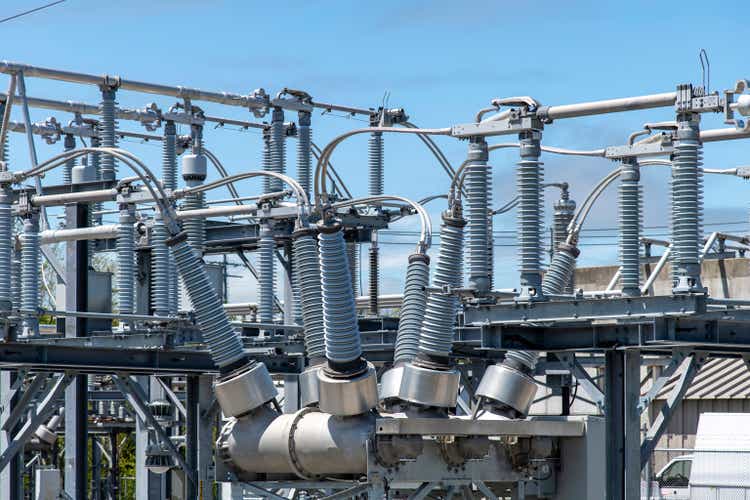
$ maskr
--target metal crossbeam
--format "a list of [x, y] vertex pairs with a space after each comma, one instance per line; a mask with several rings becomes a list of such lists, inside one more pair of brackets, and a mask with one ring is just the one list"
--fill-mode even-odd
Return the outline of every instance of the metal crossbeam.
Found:
[[282, 496], [276, 494], [270, 491], [250, 483], [244, 483], [243, 487], [261, 496], [261, 498], [268, 498], [278, 500], [289, 500]]
[[369, 484], [365, 483], [361, 484], [358, 484], [350, 488], [332, 494], [321, 498], [320, 500], [338, 500], [347, 499], [360, 493], [365, 491], [369, 488]]
[[408, 500], [421, 500], [427, 497], [434, 488], [438, 486], [438, 483], [434, 482], [427, 482], [429, 483], [424, 483], [413, 493], [408, 497]]
[[196, 472], [189, 467], [182, 455], [171, 440], [169, 436], [150, 411], [146, 402], [147, 399], [140, 386], [132, 381], [128, 375], [124, 374], [119, 374], [112, 378], [120, 390], [126, 397], [142, 421], [146, 422], [156, 433], [160, 442], [167, 447], [170, 453], [189, 478], [191, 482], [195, 483], [196, 479]]
[[48, 377], [47, 373], [34, 375], [27, 388], [21, 395], [8, 416], [3, 418], [2, 427], [0, 427], [1, 431], [8, 431], [14, 428], [16, 424], [29, 408], [29, 404], [32, 400], [43, 387]]
[[179, 412], [183, 417], [187, 417], [187, 411], [185, 407], [180, 399], [169, 386], [165, 381], [158, 377], [155, 378], [164, 391], [167, 397], [173, 405], [177, 408]]
[[28, 420], [14, 437], [6, 449], [0, 457], [0, 470], [3, 470], [13, 458], [23, 447], [39, 426], [43, 424], [52, 414], [55, 410], [57, 406], [57, 400], [72, 380], [73, 376], [69, 372], [59, 376], [55, 382], [50, 386], [41, 402], [37, 407], [37, 411], [35, 415]]
[[641, 469], [648, 461], [650, 456], [667, 427], [675, 410], [682, 400], [686, 392], [699, 370], [705, 359], [704, 355], [698, 354], [694, 354], [689, 357], [687, 365], [681, 375], [668, 397], [656, 418], [649, 429], [641, 445]]

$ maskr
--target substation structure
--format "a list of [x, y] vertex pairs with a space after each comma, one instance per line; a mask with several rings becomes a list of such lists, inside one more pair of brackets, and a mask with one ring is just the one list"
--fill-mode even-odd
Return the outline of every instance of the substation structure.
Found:
[[[701, 282], [701, 260], [719, 242], [748, 243], [745, 237], [714, 233], [703, 242], [703, 173], [749, 177], [748, 168], [702, 169], [703, 143], [750, 138], [748, 81], [741, 80], [723, 94], [685, 83], [666, 93], [547, 107], [531, 97], [496, 98], [467, 122], [426, 130], [411, 123], [404, 109], [362, 108], [320, 102], [303, 90], [283, 89], [274, 96], [259, 89], [246, 96], [1, 62], [10, 88], [0, 98], [0, 314], [3, 336], [0, 346], [0, 499], [19, 499], [60, 487], [68, 498], [340, 498], [641, 499], [641, 472], [699, 366], [711, 357], [746, 357], [750, 351], [750, 299], [713, 299]], [[620, 269], [606, 290], [579, 290], [572, 281], [583, 222], [609, 184], [618, 185]], [[394, 133], [415, 135], [447, 173], [445, 192], [418, 202], [383, 192], [385, 137]], [[543, 131], [570, 118], [653, 108], [672, 108], [675, 120], [646, 124], [618, 144], [587, 152], [542, 145]], [[671, 238], [649, 277], [641, 275], [641, 167], [654, 165], [671, 168]], [[397, 219], [416, 215], [422, 227], [398, 297], [380, 297], [378, 232]], [[571, 201], [565, 182], [544, 183], [542, 153], [602, 157], [615, 165], [580, 205]], [[203, 135], [208, 124], [261, 129], [262, 165], [230, 175]], [[493, 284], [492, 217], [515, 207], [517, 215], [519, 284]], [[353, 197], [330, 161], [336, 147], [351, 136], [366, 134], [369, 194]], [[236, 255], [257, 279], [258, 303], [229, 304], [214, 265], [203, 261], [206, 255]], [[490, 151], [517, 148], [517, 198], [497, 210], [492, 205]], [[26, 82], [36, 77], [98, 87], [102, 101], [90, 104], [28, 96]], [[317, 146], [312, 140], [311, 121], [317, 111], [359, 115], [370, 123]], [[640, 415], [681, 363], [689, 363], [661, 412], [642, 437]], [[563, 193], [554, 203], [554, 255], [543, 268], [543, 190], [550, 187]], [[117, 144], [125, 136], [161, 142], [162, 165], [148, 164]], [[540, 376], [562, 402], [562, 415], [529, 416]], [[124, 492], [119, 455], [132, 436], [136, 457], [133, 492]], [[168, 104], [126, 110], [115, 103], [121, 93], [151, 94]], [[468, 150], [465, 162], [452, 166], [433, 137], [464, 141]], [[665, 367], [646, 397], [640, 395], [640, 366], [646, 358]], [[571, 393], [580, 391], [599, 406], [602, 415], [570, 416]], [[432, 223], [423, 204], [446, 202], [440, 223], [440, 249], [431, 255]], [[359, 244], [366, 243], [370, 290], [364, 297], [357, 293]], [[653, 281], [667, 261], [672, 265], [673, 288], [669, 295], [652, 295]], [[206, 114], [200, 103], [241, 108], [248, 120]], [[56, 273], [57, 306], [43, 308], [47, 268]], [[37, 158], [35, 138], [53, 144], [61, 139], [64, 151], [49, 159]], [[96, 269], [92, 257], [108, 251], [116, 263], [115, 275]], [[62, 117], [32, 124], [28, 108], [51, 109]], [[244, 193], [239, 181], [262, 176], [263, 192]], [[25, 134], [24, 147], [11, 157], [8, 132]], [[700, 126], [704, 114], [719, 114], [725, 125], [714, 129]], [[62, 227], [50, 227], [47, 210], [65, 210]], [[52, 169], [62, 169], [62, 185], [41, 182]], [[288, 143], [296, 142], [296, 169], [287, 169]], [[588, 375], [591, 363], [605, 367], [603, 381]], [[230, 189], [231, 199], [208, 197], [219, 186]], [[127, 131], [119, 123], [145, 126], [146, 132]], [[103, 214], [116, 214], [117, 223], [105, 224]], [[50, 249], [63, 242], [64, 258]], [[10, 120], [15, 106], [24, 120]], [[397, 318], [383, 313], [399, 306]]]

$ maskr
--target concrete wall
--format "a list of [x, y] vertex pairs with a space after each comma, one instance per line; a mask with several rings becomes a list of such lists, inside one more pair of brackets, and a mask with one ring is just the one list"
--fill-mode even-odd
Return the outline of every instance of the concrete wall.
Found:
[[[722, 298], [750, 298], [750, 259], [744, 258], [734, 258], [730, 259], [710, 259], [703, 262], [702, 269], [702, 278], [704, 286], [708, 287], [711, 296]], [[604, 290], [617, 270], [618, 266], [602, 266], [576, 269], [575, 278], [576, 287], [581, 288], [585, 291]], [[654, 285], [654, 294], [659, 295], [667, 295], [671, 293], [671, 268], [668, 263], [659, 275]], [[642, 283], [646, 280], [655, 264], [642, 265]]]

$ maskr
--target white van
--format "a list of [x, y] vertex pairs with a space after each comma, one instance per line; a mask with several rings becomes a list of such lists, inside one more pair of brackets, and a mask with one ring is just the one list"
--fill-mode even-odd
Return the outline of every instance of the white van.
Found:
[[655, 481], [651, 484], [650, 495], [642, 494], [642, 498], [652, 500], [750, 500], [750, 413], [705, 413], [700, 416], [693, 453], [673, 459], [657, 473]]

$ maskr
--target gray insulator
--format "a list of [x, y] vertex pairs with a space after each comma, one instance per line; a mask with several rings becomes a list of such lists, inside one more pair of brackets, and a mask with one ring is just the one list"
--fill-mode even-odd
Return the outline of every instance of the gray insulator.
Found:
[[176, 131], [176, 127], [173, 121], [166, 121], [164, 128], [164, 137], [162, 149], [162, 178], [164, 189], [173, 190], [177, 188]]
[[[428, 295], [426, 311], [419, 339], [419, 353], [441, 357], [449, 357], [452, 348], [458, 300], [454, 294], [432, 293]], [[444, 214], [441, 226], [440, 248], [433, 283], [434, 287], [456, 287], [462, 284], [463, 249], [463, 229], [466, 223], [463, 219], [457, 219]]]
[[355, 241], [346, 241], [347, 249], [347, 256], [350, 272], [352, 289], [355, 297], [359, 296], [359, 279], [358, 275], [359, 265], [359, 244]]
[[429, 256], [422, 254], [414, 254], [409, 257], [409, 261], [406, 273], [402, 305], [400, 313], [397, 336], [394, 351], [394, 364], [411, 361], [416, 355], [418, 351], [421, 327], [424, 319], [427, 302], [427, 293], [425, 289], [429, 284]]
[[489, 273], [490, 267], [488, 214], [490, 210], [490, 185], [489, 178], [490, 168], [487, 164], [488, 158], [487, 143], [482, 139], [470, 141], [465, 174], [463, 183], [467, 194], [466, 199], [467, 207], [466, 214], [467, 224], [466, 245], [468, 253], [468, 286], [478, 291], [483, 292], [489, 290]]
[[491, 291], [494, 286], [494, 253], [495, 249], [494, 244], [493, 222], [493, 218], [490, 214], [487, 219], [488, 231], [487, 251], [488, 263], [488, 287]]
[[[75, 158], [66, 161], [64, 165], [62, 176], [62, 183], [67, 185], [72, 183], [72, 171], [75, 165]], [[74, 136], [70, 134], [66, 134], [64, 137], [64, 151], [70, 151], [75, 149], [76, 144]]]
[[184, 232], [178, 235], [168, 242], [175, 259], [176, 266], [194, 309], [196, 321], [202, 332], [203, 341], [209, 349], [212, 359], [220, 368], [236, 362], [245, 356], [240, 336], [235, 333], [223, 308], [222, 302], [213, 287], [209, 282], [204, 265], [190, 248]]
[[[167, 121], [164, 126], [164, 139], [162, 147], [162, 179], [164, 188], [168, 190], [173, 190], [177, 189], [178, 177], [177, 179], [176, 127], [173, 121]], [[167, 277], [168, 285], [168, 310], [170, 315], [176, 315], [179, 307], [179, 287], [177, 277], [175, 273], [170, 272]], [[169, 269], [174, 269], [174, 260], [171, 253], [167, 251], [168, 265]]]
[[[88, 161], [95, 174], [97, 180], [102, 180], [101, 171], [101, 154], [97, 152], [93, 152], [88, 155]], [[101, 146], [101, 140], [95, 136], [90, 138], [92, 139], [90, 143], [92, 148], [96, 148]], [[101, 212], [103, 207], [103, 202], [95, 202], [93, 205], [93, 211]], [[92, 217], [92, 221], [97, 224], [101, 224], [103, 215], [99, 214]], [[93, 255], [92, 251], [89, 255]]]
[[380, 280], [379, 265], [379, 248], [376, 241], [372, 241], [369, 250], [369, 310], [372, 315], [377, 316], [379, 312], [379, 284]]
[[[285, 162], [286, 157], [285, 152], [285, 146], [286, 134], [284, 124], [284, 111], [280, 108], [274, 108], [272, 115], [271, 128], [270, 135], [271, 171], [280, 174], [284, 174], [286, 169]], [[284, 185], [280, 179], [270, 178], [268, 186], [271, 192], [281, 191]]]
[[[9, 142], [7, 139], [4, 144], [2, 149], [0, 149], [0, 162], [9, 162]], [[0, 105], [0, 116], [4, 115], [6, 107], [5, 100]], [[6, 164], [3, 168], [8, 171], [8, 166]]]
[[33, 214], [24, 220], [21, 242], [22, 246], [21, 257], [21, 307], [24, 331], [27, 335], [35, 333], [37, 325], [37, 315], [39, 307], [40, 289], [41, 256], [39, 228], [39, 214]]
[[160, 316], [164, 316], [171, 313], [170, 306], [169, 284], [172, 266], [170, 268], [170, 253], [166, 245], [166, 241], [168, 238], [168, 231], [163, 222], [161, 215], [157, 213], [151, 231], [151, 304], [155, 315]]
[[542, 293], [552, 295], [565, 293], [565, 288], [571, 281], [576, 265], [576, 259], [579, 254], [578, 248], [561, 242], [554, 254], [549, 267], [543, 278], [542, 285]]
[[[200, 217], [185, 219], [182, 223], [183, 229], [187, 232], [190, 244], [199, 258], [203, 256], [205, 240], [205, 219]], [[185, 196], [182, 206], [182, 210], [195, 210], [205, 208], [205, 192], [192, 193]]]
[[520, 145], [520, 159], [517, 170], [517, 189], [519, 199], [517, 209], [518, 231], [518, 247], [520, 274], [521, 287], [539, 290], [541, 283], [541, 240], [542, 208], [542, 193], [541, 186], [543, 179], [543, 170], [539, 161], [541, 133], [534, 131], [519, 133]]
[[135, 289], [135, 251], [134, 228], [135, 219], [134, 214], [134, 206], [127, 204], [122, 204], [120, 208], [117, 230], [116, 248], [117, 252], [117, 272], [116, 279], [118, 290], [119, 312], [123, 314], [129, 314], [134, 312]]
[[11, 310], [13, 301], [11, 286], [13, 243], [13, 238], [12, 229], [13, 225], [12, 202], [12, 189], [7, 185], [3, 185], [0, 189], [0, 312], [7, 312]]
[[688, 117], [682, 117], [678, 123], [672, 158], [672, 232], [674, 276], [690, 289], [701, 289], [700, 270], [700, 244], [701, 240], [703, 204], [702, 181], [703, 172], [702, 165], [702, 145], [699, 140], [699, 126], [697, 116], [693, 121]]
[[[271, 147], [271, 133], [270, 128], [263, 130], [263, 144], [261, 164], [262, 170], [271, 172], [273, 171]], [[271, 183], [272, 178], [268, 176], [264, 176], [263, 181], [264, 193], [268, 193], [272, 192]]]
[[382, 132], [372, 132], [369, 137], [368, 144], [369, 186], [369, 196], [375, 196], [383, 195], [384, 190], [384, 149]]
[[642, 223], [642, 211], [639, 185], [640, 173], [636, 160], [631, 160], [622, 163], [621, 170], [619, 192], [619, 208], [620, 240], [619, 244], [621, 273], [620, 280], [623, 294], [627, 296], [640, 296], [640, 235]]
[[[554, 204], [553, 223], [553, 252], [556, 252], [560, 244], [565, 243], [568, 235], [568, 227], [574, 215], [576, 207], [576, 203], [572, 200], [570, 200], [567, 191], [564, 191], [563, 196]], [[575, 286], [574, 272], [571, 272], [569, 280], [561, 292], [568, 294], [573, 293]]]
[[11, 269], [12, 273], [12, 286], [11, 284], [12, 301], [14, 309], [20, 309], [22, 302], [22, 249], [16, 246], [16, 239], [15, 237], [13, 242], [12, 267]]
[[346, 257], [346, 246], [340, 225], [333, 226], [322, 226], [319, 236], [319, 252], [325, 340], [326, 358], [330, 361], [338, 363], [346, 363], [357, 359], [361, 356], [360, 334], [357, 319], [354, 299], [351, 286], [351, 279]]
[[530, 371], [533, 371], [536, 366], [539, 355], [535, 352], [531, 351], [508, 351], [505, 355], [505, 362], [514, 361]]
[[299, 113], [298, 120], [297, 135], [298, 139], [297, 162], [297, 180], [308, 196], [311, 191], [311, 137], [312, 133], [311, 128], [311, 113], [303, 111]]
[[273, 321], [274, 296], [275, 272], [275, 242], [272, 229], [266, 226], [261, 229], [259, 244], [258, 257], [259, 277], [259, 294], [258, 317], [259, 321], [265, 323]]
[[[115, 99], [116, 93], [116, 89], [106, 87], [102, 89], [101, 114], [99, 125], [99, 137], [102, 147], [116, 147], [117, 143], [116, 130], [117, 121], [116, 118], [116, 103]], [[115, 158], [111, 155], [106, 154], [101, 156], [100, 165], [101, 180], [114, 180], [116, 177], [116, 163]]]
[[292, 307], [293, 322], [297, 325], [303, 325], [302, 301], [300, 288], [296, 274], [294, 271], [294, 263], [291, 264], [293, 269], [290, 278], [292, 289], [292, 298], [293, 302]]
[[321, 358], [325, 357], [325, 337], [323, 319], [320, 267], [317, 243], [313, 231], [307, 231], [303, 231], [294, 235], [293, 250], [294, 273], [296, 277], [297, 285], [300, 290], [306, 351], [309, 359]]

